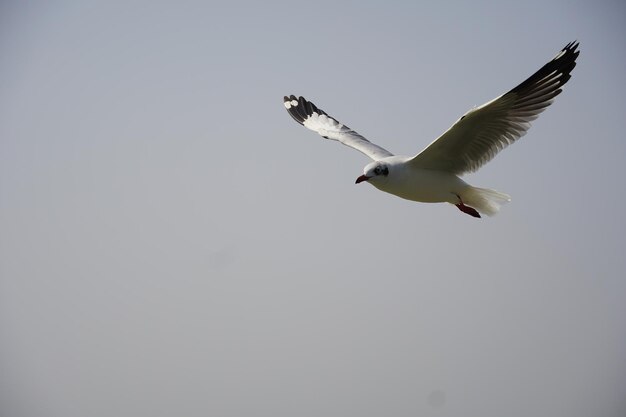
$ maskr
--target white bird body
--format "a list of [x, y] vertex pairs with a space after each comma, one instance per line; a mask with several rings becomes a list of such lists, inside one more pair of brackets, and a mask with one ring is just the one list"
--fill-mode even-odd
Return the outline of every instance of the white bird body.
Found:
[[412, 157], [400, 156], [392, 156], [380, 160], [389, 170], [389, 175], [368, 175], [368, 172], [375, 171], [378, 161], [370, 164], [364, 168], [365, 173], [356, 182], [367, 181], [379, 190], [392, 194], [407, 200], [425, 203], [449, 203], [455, 205], [468, 214], [478, 217], [473, 208], [487, 215], [494, 215], [498, 211], [501, 204], [510, 201], [510, 197], [506, 194], [493, 190], [473, 187], [456, 175], [446, 171], [418, 168], [411, 164]]
[[401, 156], [392, 156], [381, 160], [389, 169], [389, 176], [377, 175], [367, 181], [380, 190], [408, 200], [427, 203], [437, 203], [446, 202], [454, 204], [459, 202], [458, 196], [465, 192], [469, 185], [459, 177], [449, 172], [416, 168], [409, 164], [411, 157]]
[[554, 98], [562, 91], [561, 87], [569, 80], [579, 54], [578, 43], [570, 42], [554, 58], [526, 80], [508, 92], [466, 113], [437, 139], [414, 157], [397, 156], [370, 141], [330, 116], [302, 97], [297, 98], [293, 95], [284, 97], [284, 105], [291, 116], [299, 123], [328, 139], [336, 140], [365, 154], [374, 161], [367, 165], [356, 183], [366, 181], [380, 190], [408, 200], [430, 203], [446, 202], [454, 205], [462, 211], [474, 217], [480, 217], [479, 212], [489, 215], [497, 213], [501, 204], [510, 200], [508, 195], [492, 190], [470, 186], [458, 176], [464, 173], [475, 171], [491, 159], [500, 151], [524, 135], [530, 127], [530, 123], [553, 102]]

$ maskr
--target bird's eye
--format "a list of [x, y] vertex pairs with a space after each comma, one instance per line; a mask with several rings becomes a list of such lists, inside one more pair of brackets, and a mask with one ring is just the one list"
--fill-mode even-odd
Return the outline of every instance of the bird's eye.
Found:
[[381, 167], [379, 166], [377, 166], [374, 171], [374, 172], [376, 175], [380, 175], [381, 171]]

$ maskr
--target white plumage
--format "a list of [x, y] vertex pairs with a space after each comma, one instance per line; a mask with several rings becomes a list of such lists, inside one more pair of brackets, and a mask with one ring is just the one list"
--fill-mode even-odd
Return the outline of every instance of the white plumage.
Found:
[[353, 130], [342, 124], [302, 97], [284, 96], [284, 103], [288, 112], [296, 121], [327, 139], [336, 140], [363, 153], [372, 159], [356, 182], [366, 181], [381, 190], [409, 200], [424, 202], [447, 202], [455, 205], [462, 211], [475, 217], [480, 217], [479, 212], [489, 215], [497, 213], [501, 204], [510, 200], [508, 195], [487, 189], [473, 187], [458, 177], [464, 173], [475, 171], [491, 159], [500, 151], [526, 133], [534, 119], [551, 104], [569, 78], [579, 54], [577, 42], [570, 42], [554, 58], [526, 80], [508, 92], [466, 113], [444, 133], [421, 152], [412, 157], [394, 155], [383, 148], [372, 143]]

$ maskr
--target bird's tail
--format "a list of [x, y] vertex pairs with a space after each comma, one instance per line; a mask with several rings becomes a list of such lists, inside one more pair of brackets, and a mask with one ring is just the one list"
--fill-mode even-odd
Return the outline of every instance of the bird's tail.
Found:
[[471, 186], [466, 189], [461, 196], [463, 203], [478, 210], [481, 213], [491, 216], [495, 215], [499, 210], [501, 205], [510, 201], [510, 196], [506, 194], [493, 190], [489, 189], [474, 187]]

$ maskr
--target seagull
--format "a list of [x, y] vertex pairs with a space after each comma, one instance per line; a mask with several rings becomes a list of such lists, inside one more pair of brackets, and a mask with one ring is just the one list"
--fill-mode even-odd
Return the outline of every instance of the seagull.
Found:
[[530, 127], [530, 122], [534, 120], [550, 105], [569, 79], [576, 64], [579, 43], [575, 41], [567, 44], [554, 58], [523, 82], [508, 92], [480, 106], [469, 110], [438, 138], [415, 156], [396, 155], [375, 144], [329, 115], [304, 97], [284, 96], [284, 105], [288, 112], [297, 122], [325, 138], [337, 141], [361, 152], [373, 160], [356, 180], [356, 184], [367, 182], [380, 190], [408, 200], [427, 203], [451, 203], [464, 213], [477, 218], [481, 217], [480, 213], [491, 216], [499, 211], [501, 204], [510, 201], [509, 195], [490, 189], [474, 187], [459, 178], [463, 174], [476, 171], [503, 149], [524, 135]]

